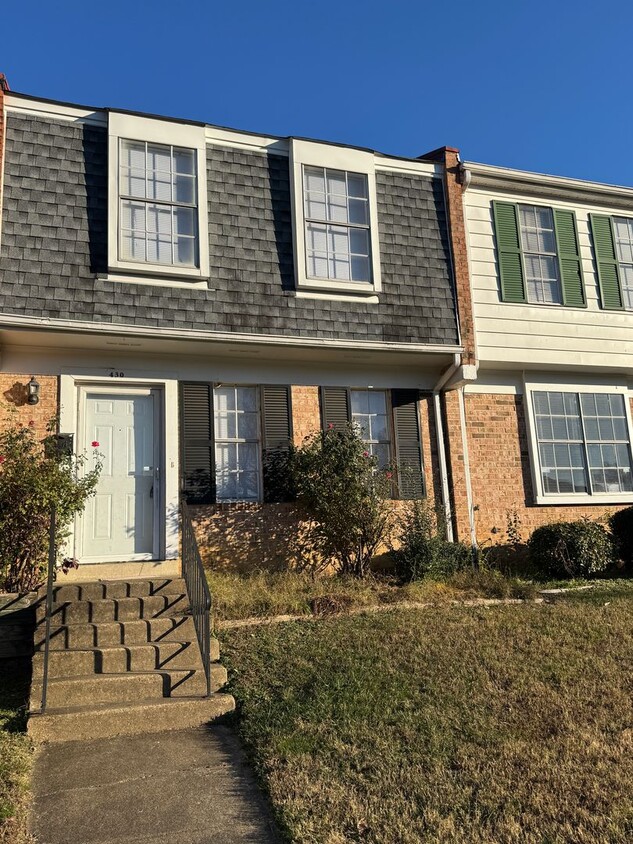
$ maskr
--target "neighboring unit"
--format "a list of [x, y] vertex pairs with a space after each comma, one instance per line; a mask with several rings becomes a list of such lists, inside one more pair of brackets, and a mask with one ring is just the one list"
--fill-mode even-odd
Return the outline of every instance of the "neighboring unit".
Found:
[[518, 515], [525, 535], [544, 522], [601, 516], [619, 506], [633, 503], [631, 403], [631, 369], [633, 338], [633, 189], [465, 163], [462, 172], [479, 379], [465, 388], [466, 453], [470, 471], [471, 496], [457, 496], [456, 515], [463, 537], [473, 528], [481, 541], [505, 530], [509, 516]]

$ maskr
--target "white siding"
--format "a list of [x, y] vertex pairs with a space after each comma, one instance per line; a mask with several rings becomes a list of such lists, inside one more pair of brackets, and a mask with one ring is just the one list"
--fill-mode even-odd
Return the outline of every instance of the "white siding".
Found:
[[[517, 194], [496, 194], [487, 189], [469, 188], [464, 197], [475, 324], [479, 357], [483, 366], [519, 365], [524, 368], [557, 366], [596, 367], [605, 370], [631, 370], [633, 366], [633, 312], [604, 311], [600, 306], [598, 282], [594, 264], [589, 223], [589, 213], [626, 216], [625, 212], [602, 206], [587, 206]], [[588, 308], [577, 308], [554, 305], [509, 304], [501, 301], [492, 216], [492, 202], [498, 200], [575, 210]]]

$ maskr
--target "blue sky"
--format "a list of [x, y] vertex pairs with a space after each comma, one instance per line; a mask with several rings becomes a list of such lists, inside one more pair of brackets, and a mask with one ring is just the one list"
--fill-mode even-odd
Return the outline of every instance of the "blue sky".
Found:
[[633, 186], [633, 115], [631, 91], [631, 33], [633, 29], [633, 4], [628, 0], [537, 0], [411, 1], [341, 0], [257, 2], [250, 0], [168, 2], [157, 0], [43, 2], [6, 3], [1, 15], [0, 66], [14, 90], [59, 100], [178, 116], [253, 131], [320, 138], [368, 147], [395, 154], [415, 156], [445, 144], [459, 147], [464, 159]]

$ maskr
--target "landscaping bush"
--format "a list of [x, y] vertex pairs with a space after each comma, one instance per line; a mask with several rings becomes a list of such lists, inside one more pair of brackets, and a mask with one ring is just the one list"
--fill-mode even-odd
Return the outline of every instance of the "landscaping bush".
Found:
[[52, 506], [56, 511], [55, 555], [60, 556], [73, 519], [82, 511], [88, 498], [93, 494], [101, 467], [96, 453], [92, 469], [80, 476], [79, 470], [85, 463], [86, 457], [64, 453], [54, 446], [56, 442], [52, 436], [42, 443], [36, 439], [33, 424], [25, 425], [13, 422], [0, 435], [0, 585], [9, 592], [27, 592], [37, 587], [44, 578], [48, 560], [50, 519]]
[[395, 555], [398, 574], [406, 581], [415, 581], [425, 577], [438, 578], [447, 577], [473, 565], [472, 550], [464, 544], [448, 542], [441, 528], [435, 513], [426, 501], [415, 501], [410, 504], [403, 521], [399, 537], [400, 546]]
[[633, 507], [628, 507], [611, 515], [609, 521], [609, 525], [612, 532], [615, 552], [625, 565], [629, 571], [633, 571]]
[[613, 548], [611, 539], [606, 529], [600, 524], [587, 520], [557, 523], [539, 527], [532, 533], [528, 545], [530, 560], [537, 572], [546, 577], [565, 578], [572, 577], [588, 577], [605, 571], [613, 562]]
[[367, 575], [372, 558], [390, 535], [393, 518], [390, 498], [391, 486], [391, 471], [380, 471], [375, 457], [370, 455], [356, 428], [352, 424], [340, 430], [331, 427], [306, 438], [303, 445], [291, 455], [292, 479], [298, 502], [303, 509], [309, 523], [305, 540], [308, 551], [326, 561], [331, 560], [340, 573], [360, 577]]

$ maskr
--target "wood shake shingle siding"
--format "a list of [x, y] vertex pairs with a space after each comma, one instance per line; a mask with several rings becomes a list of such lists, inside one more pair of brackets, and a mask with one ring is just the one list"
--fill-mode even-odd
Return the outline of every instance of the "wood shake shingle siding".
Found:
[[428, 174], [377, 171], [377, 196], [383, 288], [376, 303], [297, 297], [294, 290], [293, 247], [288, 158], [280, 155], [207, 145], [210, 273], [209, 290], [130, 283], [117, 284], [102, 277], [107, 270], [107, 133], [103, 128], [39, 116], [9, 113], [7, 123], [2, 250], [0, 256], [0, 311], [12, 314], [150, 327], [362, 341], [452, 345], [459, 342], [450, 269], [448, 237], [441, 180]]

